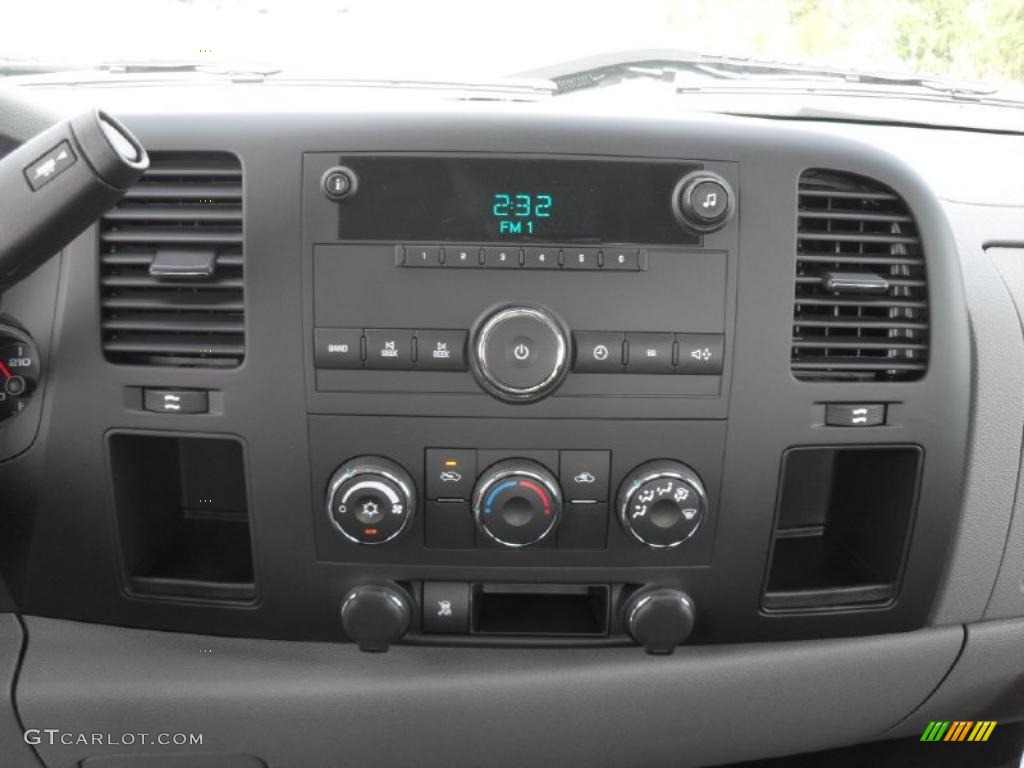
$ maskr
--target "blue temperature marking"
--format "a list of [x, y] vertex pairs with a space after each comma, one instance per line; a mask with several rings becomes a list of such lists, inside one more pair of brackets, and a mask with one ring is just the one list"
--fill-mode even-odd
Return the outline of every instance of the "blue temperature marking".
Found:
[[485, 499], [484, 512], [489, 514], [491, 511], [492, 505], [495, 498], [500, 492], [507, 488], [514, 487], [518, 482], [514, 480], [508, 480], [503, 483], [493, 488]]

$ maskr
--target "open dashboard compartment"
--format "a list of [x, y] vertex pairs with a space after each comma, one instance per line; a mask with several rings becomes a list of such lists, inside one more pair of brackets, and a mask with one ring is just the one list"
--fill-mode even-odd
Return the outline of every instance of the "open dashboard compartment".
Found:
[[251, 601], [256, 595], [242, 444], [236, 438], [171, 436], [159, 434], [113, 433], [108, 440], [123, 568], [128, 592], [142, 596], [189, 598], [216, 600]]

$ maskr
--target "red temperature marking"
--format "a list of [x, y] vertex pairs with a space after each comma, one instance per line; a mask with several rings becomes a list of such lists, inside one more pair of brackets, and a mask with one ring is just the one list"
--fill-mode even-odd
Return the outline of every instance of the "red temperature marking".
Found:
[[552, 514], [551, 509], [551, 502], [550, 498], [544, 489], [531, 481], [525, 480], [520, 480], [518, 484], [532, 491], [539, 496], [542, 501], [544, 509], [544, 515], [549, 516]]

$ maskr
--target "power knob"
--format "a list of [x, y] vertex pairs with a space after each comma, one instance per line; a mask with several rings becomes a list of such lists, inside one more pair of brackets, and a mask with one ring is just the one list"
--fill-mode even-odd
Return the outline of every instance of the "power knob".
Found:
[[501, 307], [485, 315], [476, 323], [471, 336], [471, 368], [480, 386], [493, 396], [506, 402], [521, 403], [536, 401], [553, 392], [562, 382], [565, 377], [570, 356], [570, 336], [566, 326], [552, 311], [538, 305], [515, 305]]
[[620, 487], [617, 502], [620, 521], [624, 529], [640, 542], [652, 548], [668, 548], [677, 546], [695, 534], [707, 513], [707, 499], [703, 484], [696, 472], [684, 464], [669, 460], [657, 460], [640, 465], [624, 479]]
[[679, 180], [672, 194], [671, 204], [673, 213], [678, 222], [688, 229], [703, 233], [709, 233], [722, 228], [735, 211], [735, 201], [731, 187], [725, 179], [716, 173], [701, 170], [689, 173]]

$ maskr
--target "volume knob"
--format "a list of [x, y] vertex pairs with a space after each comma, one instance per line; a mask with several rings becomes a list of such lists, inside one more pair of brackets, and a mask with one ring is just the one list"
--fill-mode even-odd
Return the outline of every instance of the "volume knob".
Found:
[[569, 334], [565, 325], [550, 310], [536, 305], [505, 306], [482, 318], [474, 328], [471, 339], [471, 367], [478, 382], [492, 396], [508, 402], [532, 402], [547, 396], [559, 386], [566, 375], [570, 349]]

